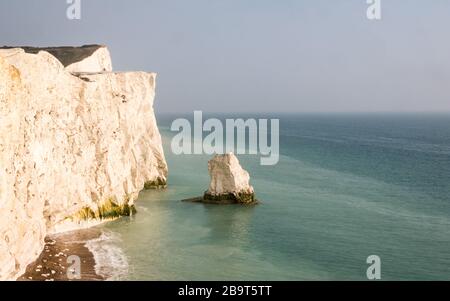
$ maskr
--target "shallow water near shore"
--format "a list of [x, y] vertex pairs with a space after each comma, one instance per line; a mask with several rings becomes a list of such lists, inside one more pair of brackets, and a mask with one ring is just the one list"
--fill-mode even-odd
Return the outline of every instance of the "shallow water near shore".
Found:
[[[366, 280], [367, 259], [369, 255], [380, 255], [383, 280], [450, 280], [450, 115], [440, 114], [298, 114], [272, 116], [280, 119], [280, 162], [275, 166], [260, 166], [258, 156], [238, 155], [243, 167], [250, 172], [251, 180], [261, 204], [253, 207], [207, 205], [181, 202], [181, 200], [201, 195], [209, 184], [207, 162], [210, 156], [183, 155], [175, 157], [170, 150], [170, 138], [175, 134], [168, 131], [174, 116], [158, 116], [170, 173], [167, 190], [142, 191], [137, 204], [138, 215], [102, 225], [98, 228], [114, 235], [116, 239], [107, 243], [120, 249], [126, 259], [126, 265], [122, 263], [116, 267], [122, 273], [119, 279], [142, 280]], [[245, 118], [273, 117], [248, 114]]]

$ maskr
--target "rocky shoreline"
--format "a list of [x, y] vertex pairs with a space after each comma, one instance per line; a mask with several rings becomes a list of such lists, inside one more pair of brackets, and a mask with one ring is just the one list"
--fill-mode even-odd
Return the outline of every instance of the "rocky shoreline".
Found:
[[[31, 264], [27, 266], [25, 273], [16, 280], [23, 281], [96, 281], [107, 280], [102, 276], [97, 274], [95, 268], [96, 264], [94, 254], [90, 251], [86, 245], [87, 241], [100, 238], [101, 231], [95, 228], [79, 230], [56, 235], [52, 235], [46, 238], [44, 249], [38, 259]], [[73, 269], [74, 263], [70, 261], [69, 257], [74, 255], [80, 258], [80, 277], [73, 277], [74, 270]]]

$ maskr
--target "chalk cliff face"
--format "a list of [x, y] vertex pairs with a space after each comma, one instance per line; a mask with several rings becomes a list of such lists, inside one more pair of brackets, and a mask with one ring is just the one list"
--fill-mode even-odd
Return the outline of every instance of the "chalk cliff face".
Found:
[[249, 173], [242, 168], [236, 156], [232, 153], [221, 155], [217, 155], [207, 163], [211, 179], [210, 186], [203, 198], [204, 202], [219, 203], [237, 203], [248, 204], [253, 203], [256, 201], [253, 187], [249, 184], [250, 178]]
[[50, 233], [89, 225], [89, 221], [111, 218], [131, 214], [134, 209], [133, 204], [140, 190], [157, 185], [162, 186], [166, 183], [167, 167], [153, 109], [153, 101], [155, 94], [155, 74], [140, 72], [112, 73], [108, 49], [96, 45], [83, 48], [51, 48], [44, 51], [33, 48], [17, 49], [0, 49], [0, 243], [0, 279], [16, 279], [42, 251], [45, 236]]

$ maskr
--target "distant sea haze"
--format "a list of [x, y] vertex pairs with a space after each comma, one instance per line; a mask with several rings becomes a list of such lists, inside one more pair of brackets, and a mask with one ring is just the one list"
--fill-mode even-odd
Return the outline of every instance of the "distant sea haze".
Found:
[[[103, 226], [103, 231], [111, 233], [120, 238], [114, 242], [128, 260], [128, 272], [124, 279], [193, 280], [366, 280], [367, 257], [375, 254], [381, 259], [381, 276], [383, 280], [449, 280], [450, 266], [450, 114], [254, 114], [240, 115], [244, 118], [274, 117], [280, 119], [280, 162], [274, 166], [260, 166], [258, 156], [244, 155], [238, 157], [242, 166], [249, 171], [260, 205], [250, 208], [182, 203], [182, 199], [201, 195], [208, 188], [209, 180], [207, 168], [208, 155], [175, 155], [170, 152], [170, 142], [174, 133], [169, 130], [174, 115], [157, 115], [170, 170], [168, 190], [143, 192], [137, 203], [138, 214]], [[221, 118], [238, 118], [236, 113], [210, 116]]]

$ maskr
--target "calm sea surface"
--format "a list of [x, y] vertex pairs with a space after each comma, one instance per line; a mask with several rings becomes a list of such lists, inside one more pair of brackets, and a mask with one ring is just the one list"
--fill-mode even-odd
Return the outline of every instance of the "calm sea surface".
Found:
[[[106, 236], [115, 238], [101, 243], [97, 257], [117, 266], [118, 278], [148, 280], [365, 280], [368, 255], [380, 255], [383, 280], [450, 280], [450, 115], [440, 114], [286, 114], [266, 116], [248, 114], [238, 117], [249, 118], [280, 118], [280, 162], [275, 166], [260, 166], [259, 156], [239, 155], [242, 166], [249, 171], [253, 185], [262, 204], [252, 207], [203, 205], [179, 202], [183, 199], [202, 195], [209, 183], [206, 155], [173, 155], [170, 149], [171, 136], [170, 125], [175, 116], [163, 115], [158, 116], [170, 173], [168, 190], [142, 192], [137, 204], [138, 215], [101, 226]], [[238, 118], [230, 114], [218, 117]]]

